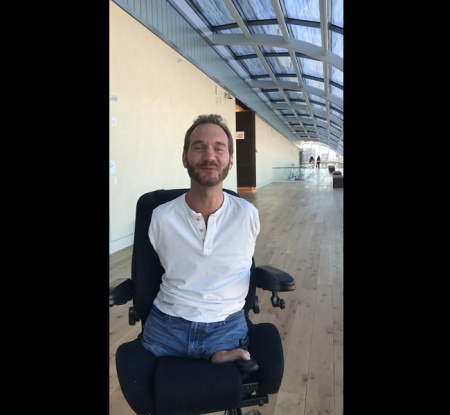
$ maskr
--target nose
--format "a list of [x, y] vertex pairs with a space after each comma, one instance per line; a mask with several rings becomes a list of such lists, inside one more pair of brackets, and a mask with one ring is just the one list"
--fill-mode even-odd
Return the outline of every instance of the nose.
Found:
[[215, 159], [215, 153], [213, 147], [206, 147], [204, 154], [204, 157], [209, 160]]

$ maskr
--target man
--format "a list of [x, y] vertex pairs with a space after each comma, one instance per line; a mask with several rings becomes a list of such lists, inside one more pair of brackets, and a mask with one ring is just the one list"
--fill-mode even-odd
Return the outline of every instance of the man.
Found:
[[144, 347], [157, 356], [175, 356], [207, 359], [214, 363], [235, 361], [241, 371], [249, 373], [258, 370], [258, 365], [248, 352], [248, 330], [243, 308], [249, 287], [250, 272], [257, 236], [260, 230], [259, 216], [256, 207], [246, 200], [223, 192], [223, 182], [233, 164], [233, 138], [225, 120], [217, 114], [198, 115], [185, 134], [182, 161], [190, 177], [190, 188], [187, 193], [154, 209], [149, 229], [149, 237], [165, 271], [159, 291], [145, 325], [142, 339]]

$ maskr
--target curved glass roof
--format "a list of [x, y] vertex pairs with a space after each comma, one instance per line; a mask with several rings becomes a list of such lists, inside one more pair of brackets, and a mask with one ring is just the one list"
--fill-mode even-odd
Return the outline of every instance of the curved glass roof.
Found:
[[343, 156], [344, 121], [343, 94], [344, 85], [343, 74], [343, 0], [169, 0], [170, 4], [195, 28], [270, 110], [285, 124], [292, 133], [290, 140], [298, 146], [308, 143], [321, 144], [335, 151], [338, 155]]
[[341, 157], [344, 151], [343, 64], [343, 0], [112, 0], [129, 13], [232, 94], [243, 104], [255, 112], [270, 125], [298, 147], [302, 147], [306, 144], [319, 144], [332, 150]]

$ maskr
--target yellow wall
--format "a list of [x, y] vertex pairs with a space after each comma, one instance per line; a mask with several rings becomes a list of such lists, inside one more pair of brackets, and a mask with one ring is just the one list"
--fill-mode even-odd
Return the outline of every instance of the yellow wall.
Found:
[[[133, 244], [135, 207], [138, 197], [146, 192], [163, 188], [189, 188], [189, 177], [181, 162], [184, 134], [196, 116], [203, 113], [218, 113], [224, 116], [232, 132], [236, 132], [235, 109], [235, 100], [224, 99], [224, 90], [212, 80], [155, 35], [111, 1], [110, 7], [110, 94], [117, 96], [117, 100], [110, 100], [110, 254]], [[257, 186], [271, 182], [272, 166], [289, 166], [291, 162], [298, 163], [298, 148], [256, 116], [257, 176]], [[236, 168], [232, 168], [223, 186], [229, 189], [237, 191]], [[295, 157], [290, 157], [295, 148]]]

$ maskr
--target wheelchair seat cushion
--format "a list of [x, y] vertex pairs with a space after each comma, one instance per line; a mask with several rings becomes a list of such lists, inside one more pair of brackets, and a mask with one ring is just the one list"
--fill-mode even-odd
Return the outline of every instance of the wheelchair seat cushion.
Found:
[[191, 415], [208, 413], [220, 411], [227, 407], [233, 408], [239, 406], [242, 398], [242, 377], [237, 367], [233, 362], [223, 363], [212, 363], [206, 360], [172, 357], [159, 357], [155, 375], [158, 381], [154, 386], [155, 392], [156, 414], [160, 415], [187, 414]]

